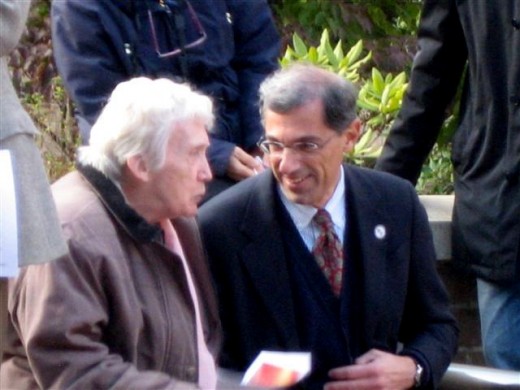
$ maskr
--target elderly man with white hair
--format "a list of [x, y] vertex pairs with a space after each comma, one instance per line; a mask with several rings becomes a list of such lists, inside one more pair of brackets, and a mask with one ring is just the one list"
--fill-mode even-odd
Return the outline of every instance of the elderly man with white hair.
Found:
[[198, 231], [193, 218], [211, 175], [206, 156], [209, 141], [207, 131], [213, 120], [211, 100], [187, 86], [163, 79], [136, 78], [118, 85], [92, 131], [89, 145], [79, 149], [77, 169], [60, 179], [52, 187], [62, 227], [70, 253], [47, 264], [27, 266], [10, 286], [10, 324], [8, 346], [1, 369], [2, 388], [67, 388], [90, 389], [119, 388], [130, 389], [195, 388], [216, 389], [215, 353], [219, 343], [220, 326], [213, 292]]

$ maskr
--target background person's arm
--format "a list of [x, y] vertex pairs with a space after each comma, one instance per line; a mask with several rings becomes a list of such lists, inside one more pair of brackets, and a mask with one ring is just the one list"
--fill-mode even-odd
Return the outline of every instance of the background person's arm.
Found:
[[435, 144], [445, 117], [446, 108], [452, 102], [464, 71], [467, 58], [467, 51], [455, 0], [440, 1], [434, 0], [425, 0], [424, 3], [418, 35], [419, 50], [414, 60], [409, 86], [400, 111], [387, 138], [383, 151], [376, 164], [376, 169], [390, 172], [406, 179], [415, 184], [420, 174], [422, 165]]

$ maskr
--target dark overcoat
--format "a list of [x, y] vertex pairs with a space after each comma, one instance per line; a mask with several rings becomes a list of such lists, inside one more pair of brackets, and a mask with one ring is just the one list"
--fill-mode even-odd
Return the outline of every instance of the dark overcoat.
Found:
[[413, 182], [417, 180], [423, 163], [438, 137], [445, 111], [454, 97], [465, 72], [458, 127], [452, 141], [452, 156], [455, 178], [455, 204], [453, 218], [453, 257], [457, 264], [483, 278], [495, 282], [520, 281], [520, 2], [516, 0], [491, 1], [455, 0], [425, 0], [418, 37], [419, 51], [414, 61], [409, 89], [376, 168], [399, 175]]

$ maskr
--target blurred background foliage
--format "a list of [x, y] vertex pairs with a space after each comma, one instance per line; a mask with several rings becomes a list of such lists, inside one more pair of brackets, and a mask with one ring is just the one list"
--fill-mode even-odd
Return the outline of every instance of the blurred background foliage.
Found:
[[[286, 66], [295, 61], [306, 61], [325, 67], [352, 81], [360, 91], [358, 101], [359, 115], [365, 124], [363, 134], [355, 148], [345, 159], [355, 164], [371, 167], [379, 154], [384, 140], [401, 105], [406, 88], [413, 57], [417, 49], [415, 36], [421, 8], [421, 0], [269, 0], [282, 39], [281, 66]], [[13, 81], [23, 103], [41, 131], [39, 142], [51, 181], [61, 176], [72, 168], [76, 149], [79, 144], [79, 135], [73, 115], [73, 105], [63, 87], [52, 60], [49, 12], [51, 0], [34, 0], [27, 29], [18, 48], [11, 56], [10, 65], [13, 75]], [[450, 160], [450, 137], [456, 123], [455, 115], [451, 114], [445, 122], [440, 138], [423, 168], [417, 187], [419, 194], [452, 194], [452, 170]]]
[[49, 12], [51, 0], [33, 0], [30, 14], [27, 24], [27, 28], [16, 50], [12, 53], [9, 64], [12, 72], [13, 83], [18, 92], [22, 102], [40, 130], [40, 136], [38, 141], [50, 180], [53, 181], [72, 169], [74, 165], [75, 150], [79, 144], [79, 133], [73, 115], [73, 105], [66, 93], [53, 63], [51, 41]]
[[331, 41], [341, 40], [346, 47], [350, 47], [362, 39], [366, 48], [373, 52], [373, 64], [384, 72], [399, 72], [410, 67], [412, 58], [416, 51], [415, 38], [421, 6], [421, 0], [269, 0], [276, 17], [280, 33], [285, 44], [290, 42], [294, 33], [298, 34], [303, 40], [313, 46], [318, 44], [324, 29], [328, 29]]

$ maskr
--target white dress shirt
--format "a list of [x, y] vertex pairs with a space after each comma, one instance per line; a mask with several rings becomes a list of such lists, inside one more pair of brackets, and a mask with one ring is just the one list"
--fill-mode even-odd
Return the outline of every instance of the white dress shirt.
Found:
[[[312, 220], [318, 209], [311, 206], [293, 203], [287, 198], [278, 185], [278, 192], [282, 201], [310, 253], [319, 234], [319, 230]], [[343, 245], [344, 236], [346, 224], [345, 197], [345, 189], [344, 168], [341, 166], [341, 174], [334, 192], [332, 196], [326, 204], [324, 208], [328, 211], [332, 219], [335, 231], [342, 245]]]

